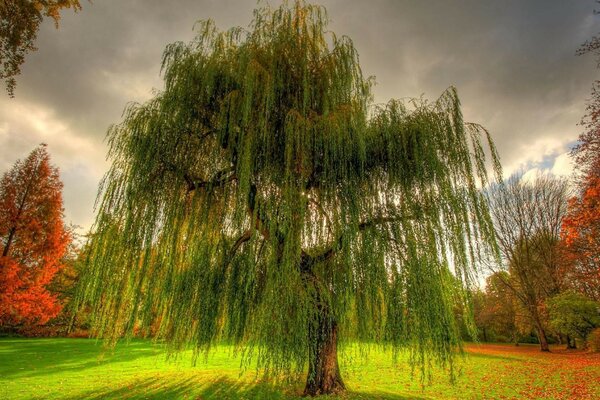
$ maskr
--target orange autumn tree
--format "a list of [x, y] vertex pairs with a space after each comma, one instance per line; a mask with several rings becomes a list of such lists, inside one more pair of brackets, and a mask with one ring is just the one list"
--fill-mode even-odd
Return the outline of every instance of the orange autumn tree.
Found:
[[[593, 82], [591, 97], [587, 102], [586, 111], [581, 123], [584, 129], [572, 153], [578, 174], [577, 178], [578, 195], [570, 200], [568, 214], [564, 220], [561, 234], [565, 252], [565, 274], [574, 289], [597, 301], [600, 301], [600, 79]], [[600, 34], [583, 44], [579, 51], [580, 55], [590, 54], [594, 55], [600, 68]]]
[[24, 161], [18, 160], [11, 170], [4, 174], [0, 183], [0, 283], [0, 326], [9, 327], [43, 324], [60, 312], [61, 306], [56, 296], [48, 291], [47, 286], [62, 267], [62, 261], [71, 239], [70, 233], [63, 223], [62, 185], [57, 167], [51, 165], [45, 144], [36, 148]]
[[575, 289], [593, 299], [599, 301], [600, 297], [600, 178], [589, 174], [585, 185], [582, 189], [580, 196], [572, 198], [569, 203], [569, 212], [563, 221], [562, 238], [564, 244], [568, 269], [569, 280]]

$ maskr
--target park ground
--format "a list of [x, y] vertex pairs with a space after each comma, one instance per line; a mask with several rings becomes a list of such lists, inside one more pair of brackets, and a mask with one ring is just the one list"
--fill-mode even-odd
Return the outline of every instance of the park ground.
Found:
[[[253, 370], [240, 373], [240, 359], [234, 357], [227, 347], [219, 348], [205, 360], [202, 356], [195, 367], [191, 365], [191, 353], [184, 353], [175, 360], [167, 360], [160, 346], [140, 340], [118, 345], [114, 350], [103, 350], [102, 344], [90, 339], [0, 339], [0, 400], [33, 399], [275, 399], [297, 399], [302, 391], [302, 384], [275, 384], [264, 381]], [[382, 350], [371, 350], [366, 361], [362, 355], [346, 356], [342, 362], [342, 372], [349, 390], [340, 399], [535, 399], [600, 399], [600, 355], [577, 351], [566, 351], [556, 346], [551, 353], [541, 353], [536, 346], [524, 345], [517, 347], [509, 345], [471, 344], [466, 346], [467, 355], [459, 364], [459, 371], [455, 384], [450, 384], [447, 372], [436, 370], [432, 382], [423, 388], [418, 377], [412, 375], [407, 362], [401, 358], [398, 365], [393, 364], [391, 354]]]

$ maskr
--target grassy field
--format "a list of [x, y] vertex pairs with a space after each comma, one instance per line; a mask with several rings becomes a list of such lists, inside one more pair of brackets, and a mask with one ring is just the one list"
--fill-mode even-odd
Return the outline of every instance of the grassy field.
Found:
[[[253, 371], [240, 375], [239, 359], [233, 358], [227, 348], [221, 348], [210, 356], [207, 363], [200, 361], [196, 367], [191, 367], [190, 354], [184, 353], [176, 362], [166, 361], [164, 351], [147, 341], [135, 341], [117, 346], [114, 351], [106, 352], [96, 341], [84, 339], [0, 339], [0, 400], [17, 399], [298, 399], [303, 385], [275, 385], [261, 381]], [[550, 354], [540, 353], [536, 346], [484, 345], [468, 345], [468, 357], [461, 363], [461, 372], [455, 385], [451, 385], [444, 371], [437, 371], [432, 384], [422, 389], [418, 379], [411, 377], [410, 368], [403, 361], [396, 367], [392, 363], [390, 354], [380, 351], [372, 351], [367, 361], [360, 357], [343, 361], [343, 375], [350, 391], [339, 398], [344, 399], [488, 399], [497, 398], [600, 399], [600, 355], [556, 349]]]

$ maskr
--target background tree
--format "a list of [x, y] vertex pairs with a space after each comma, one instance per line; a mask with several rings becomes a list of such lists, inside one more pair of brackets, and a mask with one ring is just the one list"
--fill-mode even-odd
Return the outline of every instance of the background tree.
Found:
[[600, 178], [591, 178], [586, 183], [580, 196], [573, 197], [569, 202], [568, 213], [564, 220], [562, 228], [562, 237], [565, 261], [564, 266], [564, 274], [567, 278], [568, 285], [573, 289], [596, 301], [600, 301]]
[[[577, 173], [577, 195], [570, 200], [568, 215], [565, 219], [563, 227], [563, 244], [566, 259], [565, 272], [568, 276], [571, 288], [595, 300], [600, 301], [600, 189], [600, 81], [594, 81], [591, 97], [588, 101], [586, 111], [581, 124], [584, 128], [577, 144], [572, 151]], [[594, 54], [600, 65], [600, 37], [596, 36], [589, 40], [579, 49], [578, 54], [582, 55], [590, 53]]]
[[600, 327], [600, 303], [591, 300], [580, 294], [573, 292], [565, 292], [555, 296], [549, 300], [548, 304], [550, 319], [550, 325], [557, 331], [564, 334], [573, 339], [579, 339], [585, 343], [588, 336], [595, 328]]
[[[525, 182], [516, 174], [506, 184], [494, 186], [489, 192], [490, 205], [502, 258], [499, 266], [508, 271], [508, 275], [497, 275], [521, 303], [527, 312], [536, 330], [542, 351], [549, 351], [543, 311], [546, 299], [559, 293], [563, 285], [561, 271], [562, 262], [559, 244], [562, 221], [566, 211], [569, 194], [567, 182], [549, 175], [539, 175], [531, 182]], [[494, 271], [498, 266], [491, 266]]]
[[49, 17], [53, 19], [57, 28], [60, 17], [60, 11], [65, 8], [72, 8], [76, 11], [81, 9], [79, 0], [1, 0], [0, 5], [0, 78], [5, 80], [7, 92], [13, 97], [16, 84], [15, 77], [20, 74], [20, 68], [23, 63], [26, 54], [36, 50], [34, 43], [41, 23], [44, 17]]
[[474, 311], [476, 324], [481, 334], [480, 339], [486, 342], [491, 341], [509, 342], [518, 344], [519, 334], [519, 320], [517, 300], [511, 290], [503, 283], [509, 279], [507, 271], [499, 271], [489, 276], [486, 280], [485, 291], [480, 291], [475, 304]]
[[[460, 333], [453, 316], [457, 286], [449, 268], [464, 282], [468, 281], [474, 260], [495, 244], [486, 201], [477, 186], [487, 182], [481, 135], [488, 136], [480, 126], [463, 123], [456, 91], [451, 87], [437, 102], [416, 101], [409, 105], [393, 100], [386, 105], [373, 106], [369, 80], [363, 77], [352, 42], [327, 31], [325, 9], [297, 1], [274, 10], [268, 7], [257, 10], [250, 28], [218, 32], [211, 21], [201, 23], [198, 37], [190, 44], [176, 43], [167, 47], [163, 61], [165, 89], [145, 104], [129, 106], [123, 121], [108, 132], [112, 165], [103, 182], [99, 210], [88, 256], [89, 264], [83, 279], [81, 301], [90, 301], [96, 334], [113, 340], [158, 322], [157, 334], [173, 351], [191, 346], [203, 351], [222, 339], [238, 346], [268, 374], [308, 371], [305, 394], [316, 395], [345, 389], [337, 361], [338, 341], [347, 339], [386, 343], [397, 349], [411, 347], [413, 364], [424, 370], [432, 360], [451, 367], [454, 351], [460, 347]], [[492, 146], [494, 165], [499, 168]]]
[[23, 161], [18, 161], [10, 171], [5, 173], [0, 184], [0, 233], [2, 253], [0, 259], [0, 326], [14, 326], [42, 324], [58, 314], [61, 308], [56, 296], [47, 290], [47, 286], [62, 267], [62, 260], [70, 241], [70, 234], [63, 221], [62, 196], [62, 186], [57, 168], [52, 166], [44, 144], [36, 149]]
[[[600, 81], [593, 82], [591, 97], [587, 102], [586, 113], [583, 118], [581, 124], [584, 128], [584, 132], [579, 137], [578, 143], [571, 152], [575, 160], [575, 164], [580, 174], [580, 185], [587, 186], [586, 181], [592, 178], [600, 178]], [[591, 39], [585, 42], [578, 51], [579, 56], [590, 53], [595, 55], [600, 67], [600, 36], [595, 36]]]

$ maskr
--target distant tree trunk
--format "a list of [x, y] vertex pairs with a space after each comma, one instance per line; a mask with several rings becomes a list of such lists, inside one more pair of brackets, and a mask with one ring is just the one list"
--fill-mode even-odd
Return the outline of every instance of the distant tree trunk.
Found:
[[518, 338], [518, 334], [513, 329], [512, 336], [512, 342], [513, 342], [515, 346], [519, 346]]
[[546, 333], [538, 317], [534, 318], [534, 320], [537, 334], [540, 345], [540, 350], [544, 352], [548, 352], [550, 351], [547, 339]]
[[571, 338], [568, 334], [566, 337], [566, 344], [567, 344], [566, 348], [567, 350], [571, 349], [575, 349], [577, 348], [575, 339]]
[[488, 342], [487, 333], [487, 331], [485, 327], [482, 328], [483, 340], [484, 342]]

